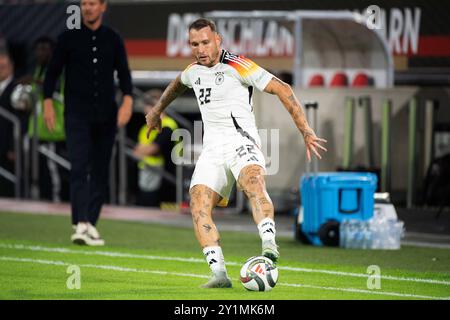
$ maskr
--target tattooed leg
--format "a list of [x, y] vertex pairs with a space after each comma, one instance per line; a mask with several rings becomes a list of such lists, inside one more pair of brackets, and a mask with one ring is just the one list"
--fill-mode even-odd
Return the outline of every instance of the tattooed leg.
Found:
[[263, 219], [267, 218], [274, 219], [274, 209], [273, 204], [266, 190], [264, 176], [264, 169], [258, 165], [248, 165], [242, 169], [239, 175], [238, 183], [248, 198], [252, 208], [253, 218], [256, 224], [259, 224]]
[[274, 207], [265, 187], [264, 174], [264, 169], [257, 165], [248, 165], [241, 170], [238, 181], [245, 193], [249, 199], [252, 208], [253, 218], [257, 226], [262, 243], [262, 255], [270, 259], [276, 263], [280, 257], [275, 239], [276, 235], [276, 231], [274, 219]]
[[220, 237], [217, 229], [212, 219], [212, 210], [220, 200], [220, 195], [215, 192], [206, 186], [201, 184], [193, 186], [190, 190], [190, 207], [192, 215], [195, 235], [201, 247], [203, 248], [211, 246], [220, 246]]

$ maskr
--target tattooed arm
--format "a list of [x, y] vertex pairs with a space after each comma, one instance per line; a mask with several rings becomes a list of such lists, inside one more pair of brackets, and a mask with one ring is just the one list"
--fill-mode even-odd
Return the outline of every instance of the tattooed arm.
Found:
[[306, 119], [305, 113], [299, 101], [292, 90], [291, 86], [277, 78], [273, 77], [264, 90], [265, 92], [277, 95], [280, 100], [293, 119], [295, 124], [303, 136], [305, 143], [308, 161], [311, 161], [311, 151], [320, 159], [322, 158], [316, 148], [326, 151], [328, 150], [319, 144], [319, 142], [328, 142], [324, 139], [318, 138], [313, 130], [309, 125]]
[[161, 114], [170, 103], [183, 93], [187, 88], [181, 81], [181, 76], [179, 75], [176, 79], [171, 82], [167, 87], [159, 100], [149, 113], [145, 116], [148, 129], [147, 130], [147, 138], [149, 137], [150, 133], [153, 129], [157, 129], [161, 133]]

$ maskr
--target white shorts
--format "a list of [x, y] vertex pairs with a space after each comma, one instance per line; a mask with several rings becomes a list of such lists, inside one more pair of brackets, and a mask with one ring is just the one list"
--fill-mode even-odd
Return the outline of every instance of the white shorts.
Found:
[[223, 141], [223, 144], [215, 144], [204, 145], [201, 153], [195, 167], [190, 184], [190, 188], [198, 184], [205, 185], [223, 197], [217, 205], [223, 207], [227, 206], [234, 182], [238, 179], [241, 169], [250, 164], [256, 164], [260, 166], [265, 170], [265, 159], [261, 149], [261, 144], [259, 135], [254, 132], [250, 138], [242, 136], [238, 133], [231, 136], [227, 135], [224, 140], [224, 136], [218, 137], [216, 141]]

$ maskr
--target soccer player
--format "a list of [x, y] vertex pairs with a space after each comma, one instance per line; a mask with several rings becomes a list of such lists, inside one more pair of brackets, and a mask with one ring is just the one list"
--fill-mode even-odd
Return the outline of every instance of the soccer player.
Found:
[[212, 211], [215, 206], [226, 206], [234, 181], [242, 189], [250, 201], [253, 217], [258, 229], [262, 242], [262, 254], [275, 262], [279, 259], [279, 254], [275, 239], [274, 207], [265, 187], [265, 162], [253, 112], [252, 95], [254, 88], [277, 96], [291, 115], [305, 142], [307, 158], [310, 162], [312, 152], [320, 159], [319, 149], [326, 150], [320, 143], [327, 140], [318, 138], [307, 122], [304, 111], [290, 86], [245, 57], [232, 54], [221, 48], [221, 38], [213, 21], [201, 18], [193, 22], [189, 27], [189, 43], [196, 62], [191, 64], [174, 80], [166, 88], [161, 98], [152, 110], [146, 116], [148, 130], [147, 134], [154, 128], [161, 130], [161, 113], [171, 102], [188, 88], [192, 88], [197, 98], [204, 126], [203, 148], [192, 177], [190, 187], [190, 205], [195, 233], [212, 272], [212, 278], [201, 287], [208, 288], [232, 287], [231, 282], [227, 274], [218, 231], [212, 219]]

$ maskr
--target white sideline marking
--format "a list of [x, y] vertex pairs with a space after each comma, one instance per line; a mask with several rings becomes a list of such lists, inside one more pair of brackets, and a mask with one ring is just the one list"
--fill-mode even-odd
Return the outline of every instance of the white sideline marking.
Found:
[[292, 287], [302, 287], [306, 288], [326, 290], [335, 291], [340, 291], [356, 293], [362, 293], [379, 295], [396, 296], [401, 297], [420, 298], [427, 299], [446, 300], [450, 300], [450, 297], [440, 297], [420, 295], [409, 294], [405, 294], [396, 292], [387, 292], [371, 290], [358, 289], [354, 288], [344, 288], [328, 287], [311, 285], [299, 284], [279, 283], [276, 285], [282, 285]]
[[186, 273], [182, 273], [170, 272], [154, 270], [138, 269], [125, 267], [115, 266], [102, 265], [88, 264], [79, 264], [71, 263], [60, 261], [46, 260], [38, 259], [22, 258], [12, 257], [0, 256], [0, 260], [9, 261], [22, 262], [26, 262], [42, 264], [62, 266], [76, 265], [80, 267], [94, 268], [101, 269], [119, 271], [126, 272], [147, 273], [165, 275], [173, 275], [187, 277], [205, 278], [209, 278], [209, 276]]
[[[325, 270], [317, 269], [319, 270], [305, 268], [291, 267], [285, 266], [287, 267], [278, 267], [278, 269], [290, 271], [302, 272], [311, 273], [321, 273], [326, 274], [343, 276], [358, 277], [366, 278], [370, 275], [366, 274], [356, 273], [337, 271]], [[401, 281], [427, 283], [437, 284], [450, 285], [450, 281], [431, 279], [416, 278], [406, 277], [400, 277], [385, 275], [380, 276], [381, 279], [399, 281]]]
[[[19, 244], [4, 244], [0, 243], [0, 248], [49, 252], [72, 254], [76, 254], [100, 256], [134, 258], [152, 260], [158, 260], [175, 261], [197, 263], [205, 263], [204, 259], [193, 258], [171, 257], [148, 255], [135, 254], [116, 252], [106, 251], [74, 250], [66, 248], [47, 247], [39, 246], [30, 246]], [[333, 275], [354, 277], [367, 278], [369, 274], [359, 273], [355, 273], [340, 271], [294, 267], [284, 266], [278, 266], [278, 270], [283, 270], [296, 272], [315, 273], [319, 273]], [[386, 280], [400, 281], [437, 284], [450, 285], [450, 281], [431, 279], [404, 277], [400, 277], [385, 275], [381, 275], [380, 278]], [[240, 267], [243, 263], [233, 262], [226, 262], [226, 265]]]
[[[337, 291], [357, 293], [362, 293], [380, 295], [402, 297], [423, 299], [444, 300], [450, 300], [450, 297], [441, 297], [421, 295], [407, 294], [392, 292], [374, 291], [352, 288], [348, 288], [328, 287], [300, 284], [278, 283], [279, 286], [298, 287], [333, 291]], [[184, 277], [203, 278], [209, 278], [208, 276], [195, 274], [169, 272], [157, 270], [140, 269], [106, 265], [84, 264], [76, 264], [80, 267], [91, 268], [124, 272], [157, 274], [162, 275], [172, 275]], [[0, 260], [18, 262], [23, 262], [61, 266], [67, 266], [75, 264], [62, 261], [58, 261], [37, 259], [23, 258], [0, 256]]]

